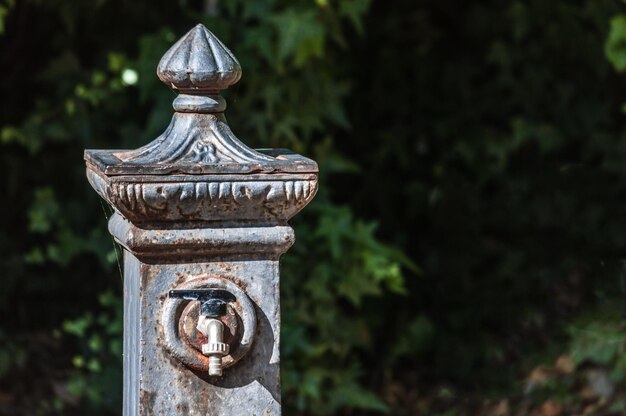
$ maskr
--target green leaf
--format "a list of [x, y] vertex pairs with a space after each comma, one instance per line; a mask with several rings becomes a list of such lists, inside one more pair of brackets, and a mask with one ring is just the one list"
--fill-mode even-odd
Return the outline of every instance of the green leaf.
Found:
[[2, 0], [2, 4], [0, 4], [0, 35], [4, 33], [5, 31], [5, 21], [8, 14], [15, 6], [15, 0]]
[[416, 356], [430, 348], [434, 340], [435, 328], [431, 320], [424, 315], [420, 315], [405, 326], [398, 339], [394, 343], [393, 347], [389, 355], [386, 359], [391, 363], [395, 362], [399, 358], [406, 356]]
[[335, 390], [333, 393], [333, 400], [332, 405], [336, 410], [346, 406], [372, 411], [386, 413], [389, 411], [389, 407], [379, 398], [371, 392], [366, 390], [357, 384], [353, 383], [335, 385]]
[[610, 24], [610, 29], [608, 37], [605, 44], [605, 52], [608, 59], [616, 70], [621, 72], [626, 70], [626, 15], [619, 15], [612, 18]]
[[368, 11], [372, 0], [341, 0], [339, 3], [339, 13], [344, 16], [348, 18], [358, 33], [363, 33], [363, 23], [362, 23], [364, 14]]
[[302, 66], [309, 60], [314, 57], [322, 57], [324, 52], [325, 32], [324, 27], [318, 22], [317, 15], [315, 10], [298, 10], [291, 8], [281, 13], [276, 15], [271, 18], [279, 37], [278, 44], [278, 56], [279, 60], [283, 61], [290, 57], [294, 57], [296, 66]]
[[56, 200], [54, 190], [51, 188], [47, 187], [34, 190], [34, 201], [28, 212], [29, 222], [29, 231], [37, 233], [45, 233], [51, 230], [54, 223], [58, 221], [60, 211], [59, 206]]

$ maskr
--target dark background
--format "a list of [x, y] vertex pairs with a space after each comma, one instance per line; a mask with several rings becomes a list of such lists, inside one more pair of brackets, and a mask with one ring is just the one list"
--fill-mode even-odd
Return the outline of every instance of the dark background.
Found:
[[244, 70], [242, 81], [226, 93], [230, 126], [251, 147], [287, 147], [318, 160], [321, 170], [321, 190], [312, 204], [292, 221], [299, 241], [283, 259], [283, 400], [287, 415], [356, 415], [386, 412], [393, 415], [626, 415], [623, 257], [626, 249], [626, 77], [626, 6], [618, 0], [394, 0], [257, 0], [157, 1], [0, 0], [0, 320], [0, 415], [108, 415], [121, 414], [121, 277], [119, 258], [105, 225], [110, 212], [85, 181], [82, 153], [85, 148], [135, 148], [153, 139], [168, 125], [174, 93], [158, 81], [154, 71], [163, 52], [190, 28], [201, 21], [236, 54]]

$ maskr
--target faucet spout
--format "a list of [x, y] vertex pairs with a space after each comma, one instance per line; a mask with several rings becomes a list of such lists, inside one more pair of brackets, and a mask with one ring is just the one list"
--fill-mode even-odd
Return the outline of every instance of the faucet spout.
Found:
[[222, 357], [229, 354], [229, 345], [223, 342], [224, 340], [223, 333], [224, 329], [224, 325], [220, 320], [204, 316], [200, 316], [198, 323], [197, 328], [207, 339], [207, 343], [202, 345], [202, 352], [204, 355], [209, 357], [209, 369], [208, 371], [210, 376], [222, 376]]

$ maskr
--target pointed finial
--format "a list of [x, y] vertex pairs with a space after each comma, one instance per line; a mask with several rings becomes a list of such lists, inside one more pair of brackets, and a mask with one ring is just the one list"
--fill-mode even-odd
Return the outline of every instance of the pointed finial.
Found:
[[211, 32], [203, 24], [198, 24], [185, 35], [168, 50], [162, 58], [157, 69], [157, 74], [160, 80], [172, 88], [181, 92], [174, 102], [174, 110], [181, 112], [195, 112], [208, 113], [223, 112], [226, 106], [225, 101], [218, 92], [236, 83], [241, 77], [241, 66], [230, 50]]

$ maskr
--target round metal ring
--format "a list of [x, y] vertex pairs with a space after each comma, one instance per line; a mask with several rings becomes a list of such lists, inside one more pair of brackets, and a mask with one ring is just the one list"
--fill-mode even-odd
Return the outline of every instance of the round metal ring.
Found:
[[[223, 367], [227, 368], [233, 365], [243, 357], [251, 347], [256, 329], [256, 316], [253, 303], [241, 288], [233, 282], [225, 278], [206, 275], [200, 275], [179, 285], [172, 289], [204, 289], [213, 288], [227, 290], [235, 296], [236, 301], [229, 304], [234, 308], [242, 322], [243, 333], [237, 346], [231, 346], [231, 353], [222, 358]], [[168, 298], [164, 302], [161, 319], [163, 332], [162, 339], [165, 347], [173, 357], [180, 361], [185, 365], [197, 371], [208, 372], [209, 358], [185, 341], [180, 333], [179, 322], [183, 310], [189, 301], [181, 299]]]

